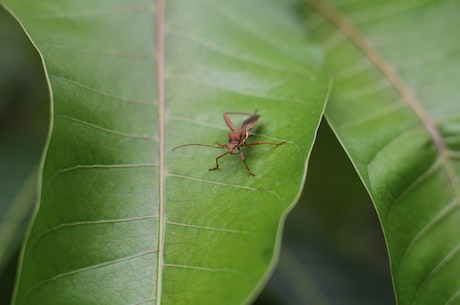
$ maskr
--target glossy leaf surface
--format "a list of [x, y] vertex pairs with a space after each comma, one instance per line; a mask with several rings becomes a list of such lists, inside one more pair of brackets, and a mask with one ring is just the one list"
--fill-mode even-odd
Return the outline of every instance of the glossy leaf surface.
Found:
[[[5, 5], [23, 25], [43, 57], [52, 96], [52, 126], [42, 174], [40, 205], [23, 254], [15, 304], [240, 304], [249, 302], [266, 277], [276, 256], [282, 220], [296, 199], [303, 184], [307, 160], [324, 107], [328, 86], [328, 80], [321, 75], [319, 51], [305, 39], [304, 26], [298, 13], [304, 3], [296, 1], [88, 1], [46, 1], [6, 0]], [[172, 147], [188, 143], [225, 144], [228, 130], [222, 119], [223, 111], [239, 111], [252, 112], [257, 110], [262, 119], [254, 129], [255, 136], [247, 141], [287, 141], [281, 146], [260, 145], [245, 150], [247, 162], [256, 176], [249, 176], [238, 155], [224, 157], [219, 171], [209, 171], [221, 150], [203, 147], [187, 147], [171, 153]], [[231, 116], [237, 126], [245, 117]]]

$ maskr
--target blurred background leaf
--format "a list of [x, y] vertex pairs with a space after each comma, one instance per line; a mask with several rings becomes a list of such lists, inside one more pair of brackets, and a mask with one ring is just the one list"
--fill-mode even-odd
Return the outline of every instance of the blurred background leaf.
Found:
[[348, 158], [325, 121], [321, 125], [311, 158], [305, 188], [298, 204], [287, 218], [283, 238], [283, 245], [279, 263], [269, 283], [255, 305], [323, 305], [340, 305], [344, 304], [363, 305], [395, 304], [393, 294], [386, 250], [379, 222], [371, 201], [367, 193]]
[[47, 87], [42, 65], [38, 55], [16, 20], [0, 6], [0, 304], [9, 304], [11, 293], [13, 287], [19, 250], [32, 211], [37, 189], [36, 182], [37, 169], [45, 141], [47, 129], [49, 107]]
[[460, 268], [460, 182], [460, 105], [458, 98], [460, 91], [458, 76], [460, 69], [460, 11], [457, 1], [349, 1], [336, 0], [332, 1], [310, 1], [312, 8], [309, 22], [312, 34], [320, 40], [327, 55], [327, 62], [334, 79], [334, 89], [325, 115], [353, 162], [373, 200], [387, 240], [396, 296], [399, 304], [460, 304], [460, 278], [457, 273]]

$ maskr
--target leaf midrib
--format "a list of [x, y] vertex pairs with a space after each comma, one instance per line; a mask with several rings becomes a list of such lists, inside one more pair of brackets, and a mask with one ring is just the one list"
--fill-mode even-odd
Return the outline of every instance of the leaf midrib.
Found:
[[156, 37], [156, 46], [155, 44], [157, 63], [157, 94], [158, 116], [159, 142], [159, 149], [158, 153], [159, 157], [159, 202], [158, 219], [157, 270], [156, 288], [155, 295], [157, 305], [161, 305], [162, 283], [164, 260], [165, 216], [165, 138], [165, 64], [165, 58], [164, 54], [165, 44], [165, 0], [157, 0], [156, 13], [156, 27], [155, 31]]
[[429, 116], [416, 97], [394, 69], [387, 59], [381, 54], [355, 25], [343, 14], [332, 5], [326, 1], [315, 0], [307, 2], [322, 15], [336, 26], [356, 47], [364, 53], [367, 57], [382, 74], [402, 98], [402, 99], [414, 112], [420, 120], [430, 136], [437, 149], [444, 168], [448, 176], [449, 181], [456, 198], [460, 198], [460, 190], [453, 166], [449, 158], [449, 152], [439, 131], [435, 123]]

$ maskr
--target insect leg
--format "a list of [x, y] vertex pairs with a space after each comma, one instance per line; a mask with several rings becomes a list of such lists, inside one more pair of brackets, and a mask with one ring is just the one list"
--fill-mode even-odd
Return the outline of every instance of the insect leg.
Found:
[[233, 131], [237, 130], [236, 129], [231, 121], [228, 116], [229, 113], [227, 112], [226, 111], [223, 115], [225, 123], [226, 123], [229, 128]]
[[[257, 122], [260, 116], [255, 113], [239, 112], [225, 112], [223, 115], [225, 121], [227, 125], [232, 131], [236, 131], [237, 130], [231, 121], [228, 115], [247, 115], [250, 117], [244, 121], [246, 122], [243, 122], [242, 127], [245, 125], [247, 130], [251, 129]], [[251, 125], [250, 126], [250, 127], [247, 126]]]
[[210, 170], [208, 171], [211, 171], [219, 169], [219, 167], [218, 160], [222, 158], [226, 155], [230, 153], [229, 151], [226, 152], [216, 157], [216, 167], [208, 169]]
[[287, 143], [284, 141], [280, 142], [259, 142], [245, 143], [244, 146], [248, 146], [248, 147], [253, 145], [257, 145], [268, 144], [277, 146]]
[[240, 155], [241, 159], [250, 175], [255, 176], [255, 175], [250, 169], [245, 160], [244, 154], [242, 150], [240, 150]]

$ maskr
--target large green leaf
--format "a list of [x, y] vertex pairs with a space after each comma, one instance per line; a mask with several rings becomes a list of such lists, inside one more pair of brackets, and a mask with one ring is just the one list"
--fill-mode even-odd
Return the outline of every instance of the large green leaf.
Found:
[[[267, 276], [276, 256], [282, 220], [297, 197], [305, 177], [306, 163], [325, 104], [328, 82], [319, 71], [321, 62], [318, 50], [305, 40], [304, 26], [298, 13], [302, 3], [298, 1], [212, 1], [208, 0], [158, 1], [58, 1], [4, 0], [5, 5], [22, 24], [43, 57], [52, 96], [52, 125], [42, 172], [40, 202], [23, 254], [14, 304], [239, 304], [249, 302]], [[171, 148], [182, 143], [226, 143], [226, 127], [221, 117], [224, 111], [256, 111], [262, 116], [253, 141], [287, 141], [280, 147], [258, 146], [246, 151], [246, 159], [256, 177], [250, 176], [237, 156], [223, 158], [219, 171], [209, 171], [219, 150], [201, 147], [187, 147], [171, 153]]]
[[324, 43], [332, 73], [335, 74], [334, 90], [326, 115], [356, 167], [373, 199], [383, 227], [388, 246], [395, 291], [398, 304], [430, 305], [437, 304], [460, 304], [460, 233], [460, 186], [458, 178], [460, 174], [460, 113], [458, 72], [460, 68], [459, 51], [460, 12], [457, 1], [351, 1], [336, 0], [331, 5], [324, 1], [311, 2], [315, 12], [310, 21], [316, 26], [315, 33]]

